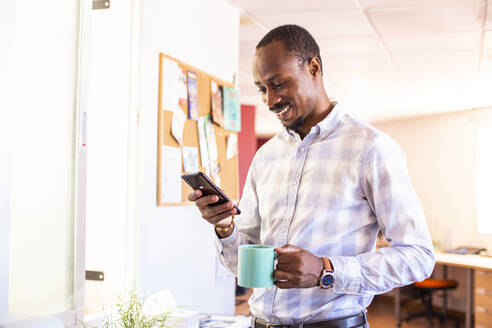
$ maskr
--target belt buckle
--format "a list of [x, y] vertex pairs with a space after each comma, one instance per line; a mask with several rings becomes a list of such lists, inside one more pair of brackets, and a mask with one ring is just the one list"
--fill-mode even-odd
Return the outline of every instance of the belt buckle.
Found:
[[281, 328], [282, 326], [282, 324], [278, 323], [267, 323], [266, 326], [266, 328]]

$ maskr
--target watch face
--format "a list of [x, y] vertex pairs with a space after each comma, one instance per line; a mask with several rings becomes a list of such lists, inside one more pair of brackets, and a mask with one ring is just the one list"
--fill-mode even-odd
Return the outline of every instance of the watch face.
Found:
[[328, 287], [332, 285], [334, 281], [334, 276], [330, 273], [331, 274], [326, 274], [322, 277], [321, 282], [321, 283], [324, 287]]

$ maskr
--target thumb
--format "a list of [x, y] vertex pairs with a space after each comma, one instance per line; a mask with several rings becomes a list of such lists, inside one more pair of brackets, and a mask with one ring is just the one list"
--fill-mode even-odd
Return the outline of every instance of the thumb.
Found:
[[280, 248], [276, 248], [273, 250], [279, 254], [282, 254], [298, 252], [298, 251], [302, 250], [302, 248], [292, 245], [286, 244]]
[[188, 199], [190, 201], [195, 201], [202, 196], [202, 191], [198, 189], [196, 190], [195, 190], [190, 193], [189, 192]]

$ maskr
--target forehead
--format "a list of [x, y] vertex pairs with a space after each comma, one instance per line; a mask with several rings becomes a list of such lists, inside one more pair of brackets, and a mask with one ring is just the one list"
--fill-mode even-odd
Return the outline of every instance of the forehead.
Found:
[[284, 46], [280, 41], [275, 41], [267, 45], [256, 50], [252, 65], [253, 65], [252, 69], [255, 81], [256, 82], [260, 82], [276, 75], [283, 74], [291, 75], [300, 72], [300, 60], [294, 52], [285, 50]]

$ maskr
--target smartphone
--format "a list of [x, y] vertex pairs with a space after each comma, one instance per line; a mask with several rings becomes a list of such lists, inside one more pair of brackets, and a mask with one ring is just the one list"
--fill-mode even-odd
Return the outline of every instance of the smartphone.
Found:
[[[219, 205], [227, 202], [231, 201], [220, 188], [213, 183], [211, 179], [201, 172], [196, 172], [198, 173], [186, 174], [182, 175], [182, 179], [194, 190], [201, 190], [203, 195], [216, 195], [220, 198], [215, 204]], [[234, 209], [236, 209], [236, 215], [239, 215], [241, 212], [239, 208], [234, 203]]]

